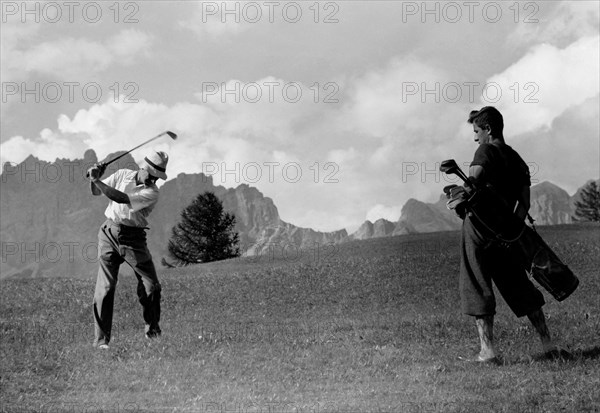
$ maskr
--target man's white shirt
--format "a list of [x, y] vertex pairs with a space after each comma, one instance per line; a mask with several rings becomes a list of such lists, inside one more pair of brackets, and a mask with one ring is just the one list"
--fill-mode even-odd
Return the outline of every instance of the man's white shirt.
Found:
[[117, 223], [130, 226], [139, 227], [145, 227], [148, 225], [146, 218], [153, 209], [158, 200], [159, 194], [158, 187], [154, 184], [148, 186], [136, 183], [136, 176], [137, 172], [129, 169], [121, 169], [102, 181], [106, 184], [115, 189], [128, 195], [130, 202], [127, 204], [120, 204], [111, 200], [105, 211], [105, 216]]

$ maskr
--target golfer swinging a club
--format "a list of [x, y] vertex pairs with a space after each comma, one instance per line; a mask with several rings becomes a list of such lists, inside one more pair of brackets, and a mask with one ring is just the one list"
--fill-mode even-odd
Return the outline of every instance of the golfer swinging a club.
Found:
[[95, 326], [95, 346], [107, 350], [111, 335], [114, 297], [120, 265], [125, 262], [133, 269], [138, 280], [137, 294], [143, 309], [143, 316], [145, 323], [145, 335], [148, 339], [157, 337], [162, 333], [159, 327], [161, 288], [151, 256], [146, 244], [147, 218], [158, 200], [159, 192], [155, 183], [159, 178], [166, 179], [166, 166], [169, 158], [166, 153], [153, 151], [145, 157], [143, 163], [138, 171], [121, 169], [104, 180], [100, 180], [103, 172], [102, 167], [97, 165], [88, 170], [93, 195], [104, 194], [110, 201], [105, 213], [107, 219], [102, 225], [98, 234], [99, 268], [93, 303]]
[[[496, 194], [492, 200], [482, 192], [480, 205], [464, 216], [461, 242], [460, 291], [463, 313], [475, 317], [481, 345], [480, 353], [473, 358], [467, 357], [460, 359], [469, 361], [499, 363], [493, 337], [493, 325], [496, 303], [492, 286], [492, 280], [508, 305], [517, 317], [527, 316], [539, 335], [544, 353], [549, 357], [559, 353], [551, 338], [542, 308], [545, 302], [542, 294], [529, 279], [526, 272], [510, 254], [510, 249], [503, 245], [490, 231], [490, 227], [506, 229], [515, 222], [522, 227], [530, 205], [530, 179], [529, 168], [517, 152], [505, 143], [503, 135], [503, 117], [495, 107], [485, 107], [480, 110], [471, 112], [467, 122], [473, 125], [474, 139], [479, 145], [469, 169], [469, 179], [479, 187], [487, 187]], [[508, 219], [507, 213], [502, 214], [502, 207], [519, 218]]]

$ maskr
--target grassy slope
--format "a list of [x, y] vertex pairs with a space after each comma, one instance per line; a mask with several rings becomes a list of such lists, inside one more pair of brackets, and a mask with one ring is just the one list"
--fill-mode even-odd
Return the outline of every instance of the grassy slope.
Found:
[[114, 336], [109, 352], [92, 349], [91, 301], [95, 282], [66, 279], [7, 280], [2, 282], [0, 369], [1, 411], [78, 411], [319, 412], [598, 411], [600, 407], [600, 276], [600, 240], [597, 226], [562, 226], [542, 229], [542, 235], [579, 276], [582, 285], [568, 300], [559, 304], [547, 295], [546, 311], [552, 331], [577, 357], [571, 362], [535, 360], [540, 346], [526, 319], [516, 319], [500, 298], [495, 334], [506, 365], [498, 367], [466, 365], [456, 360], [457, 355], [475, 355], [478, 343], [473, 320], [460, 314], [457, 286], [459, 233], [426, 234], [355, 242], [333, 248], [308, 251], [287, 251], [287, 260], [276, 250], [274, 256], [238, 260], [163, 271], [163, 338], [148, 343], [143, 337], [141, 311], [135, 295], [134, 276], [123, 274], [117, 291]]

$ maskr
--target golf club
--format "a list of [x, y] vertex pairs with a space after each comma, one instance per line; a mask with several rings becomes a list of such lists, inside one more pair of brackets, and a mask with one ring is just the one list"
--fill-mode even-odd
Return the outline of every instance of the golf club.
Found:
[[178, 136], [174, 133], [170, 131], [166, 131], [144, 142], [128, 151], [109, 161], [101, 164], [105, 167], [112, 163], [142, 146], [165, 135], [167, 135], [174, 140], [176, 140]]
[[[102, 162], [98, 164], [98, 165], [102, 171], [109, 165], [124, 156], [139, 148], [144, 145], [148, 144], [148, 143], [157, 139], [165, 135], [167, 135], [174, 140], [177, 140], [177, 135], [170, 131], [165, 131], [156, 136], [153, 137], [124, 153], [107, 162]], [[86, 178], [88, 175], [86, 172]]]
[[470, 185], [468, 178], [460, 168], [454, 159], [448, 159], [450, 160], [445, 160], [441, 162], [440, 167], [440, 171], [447, 174], [455, 174], [466, 183]]
[[448, 185], [443, 188], [443, 191], [447, 198], [450, 198], [451, 196], [452, 189], [453, 189], [459, 186], [455, 184], [450, 184], [452, 185]]

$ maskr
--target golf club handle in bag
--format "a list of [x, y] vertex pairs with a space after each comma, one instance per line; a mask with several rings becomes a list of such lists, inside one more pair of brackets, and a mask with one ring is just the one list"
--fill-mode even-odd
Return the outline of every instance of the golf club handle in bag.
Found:
[[[504, 216], [502, 221], [509, 223], [506, 227], [512, 228], [513, 232], [509, 234], [510, 238], [496, 231], [488, 225], [477, 212], [477, 208], [473, 206], [468, 207], [469, 211], [487, 230], [491, 232], [498, 241], [509, 249], [512, 258], [518, 260], [520, 264], [534, 280], [553, 296], [558, 301], [563, 301], [575, 291], [579, 284], [579, 280], [569, 268], [559, 258], [536, 231], [534, 227], [529, 226], [509, 210], [504, 200], [494, 199], [502, 204], [501, 212]], [[492, 186], [487, 185], [488, 193], [494, 198], [500, 197]], [[528, 220], [533, 224], [533, 218], [527, 213]]]

